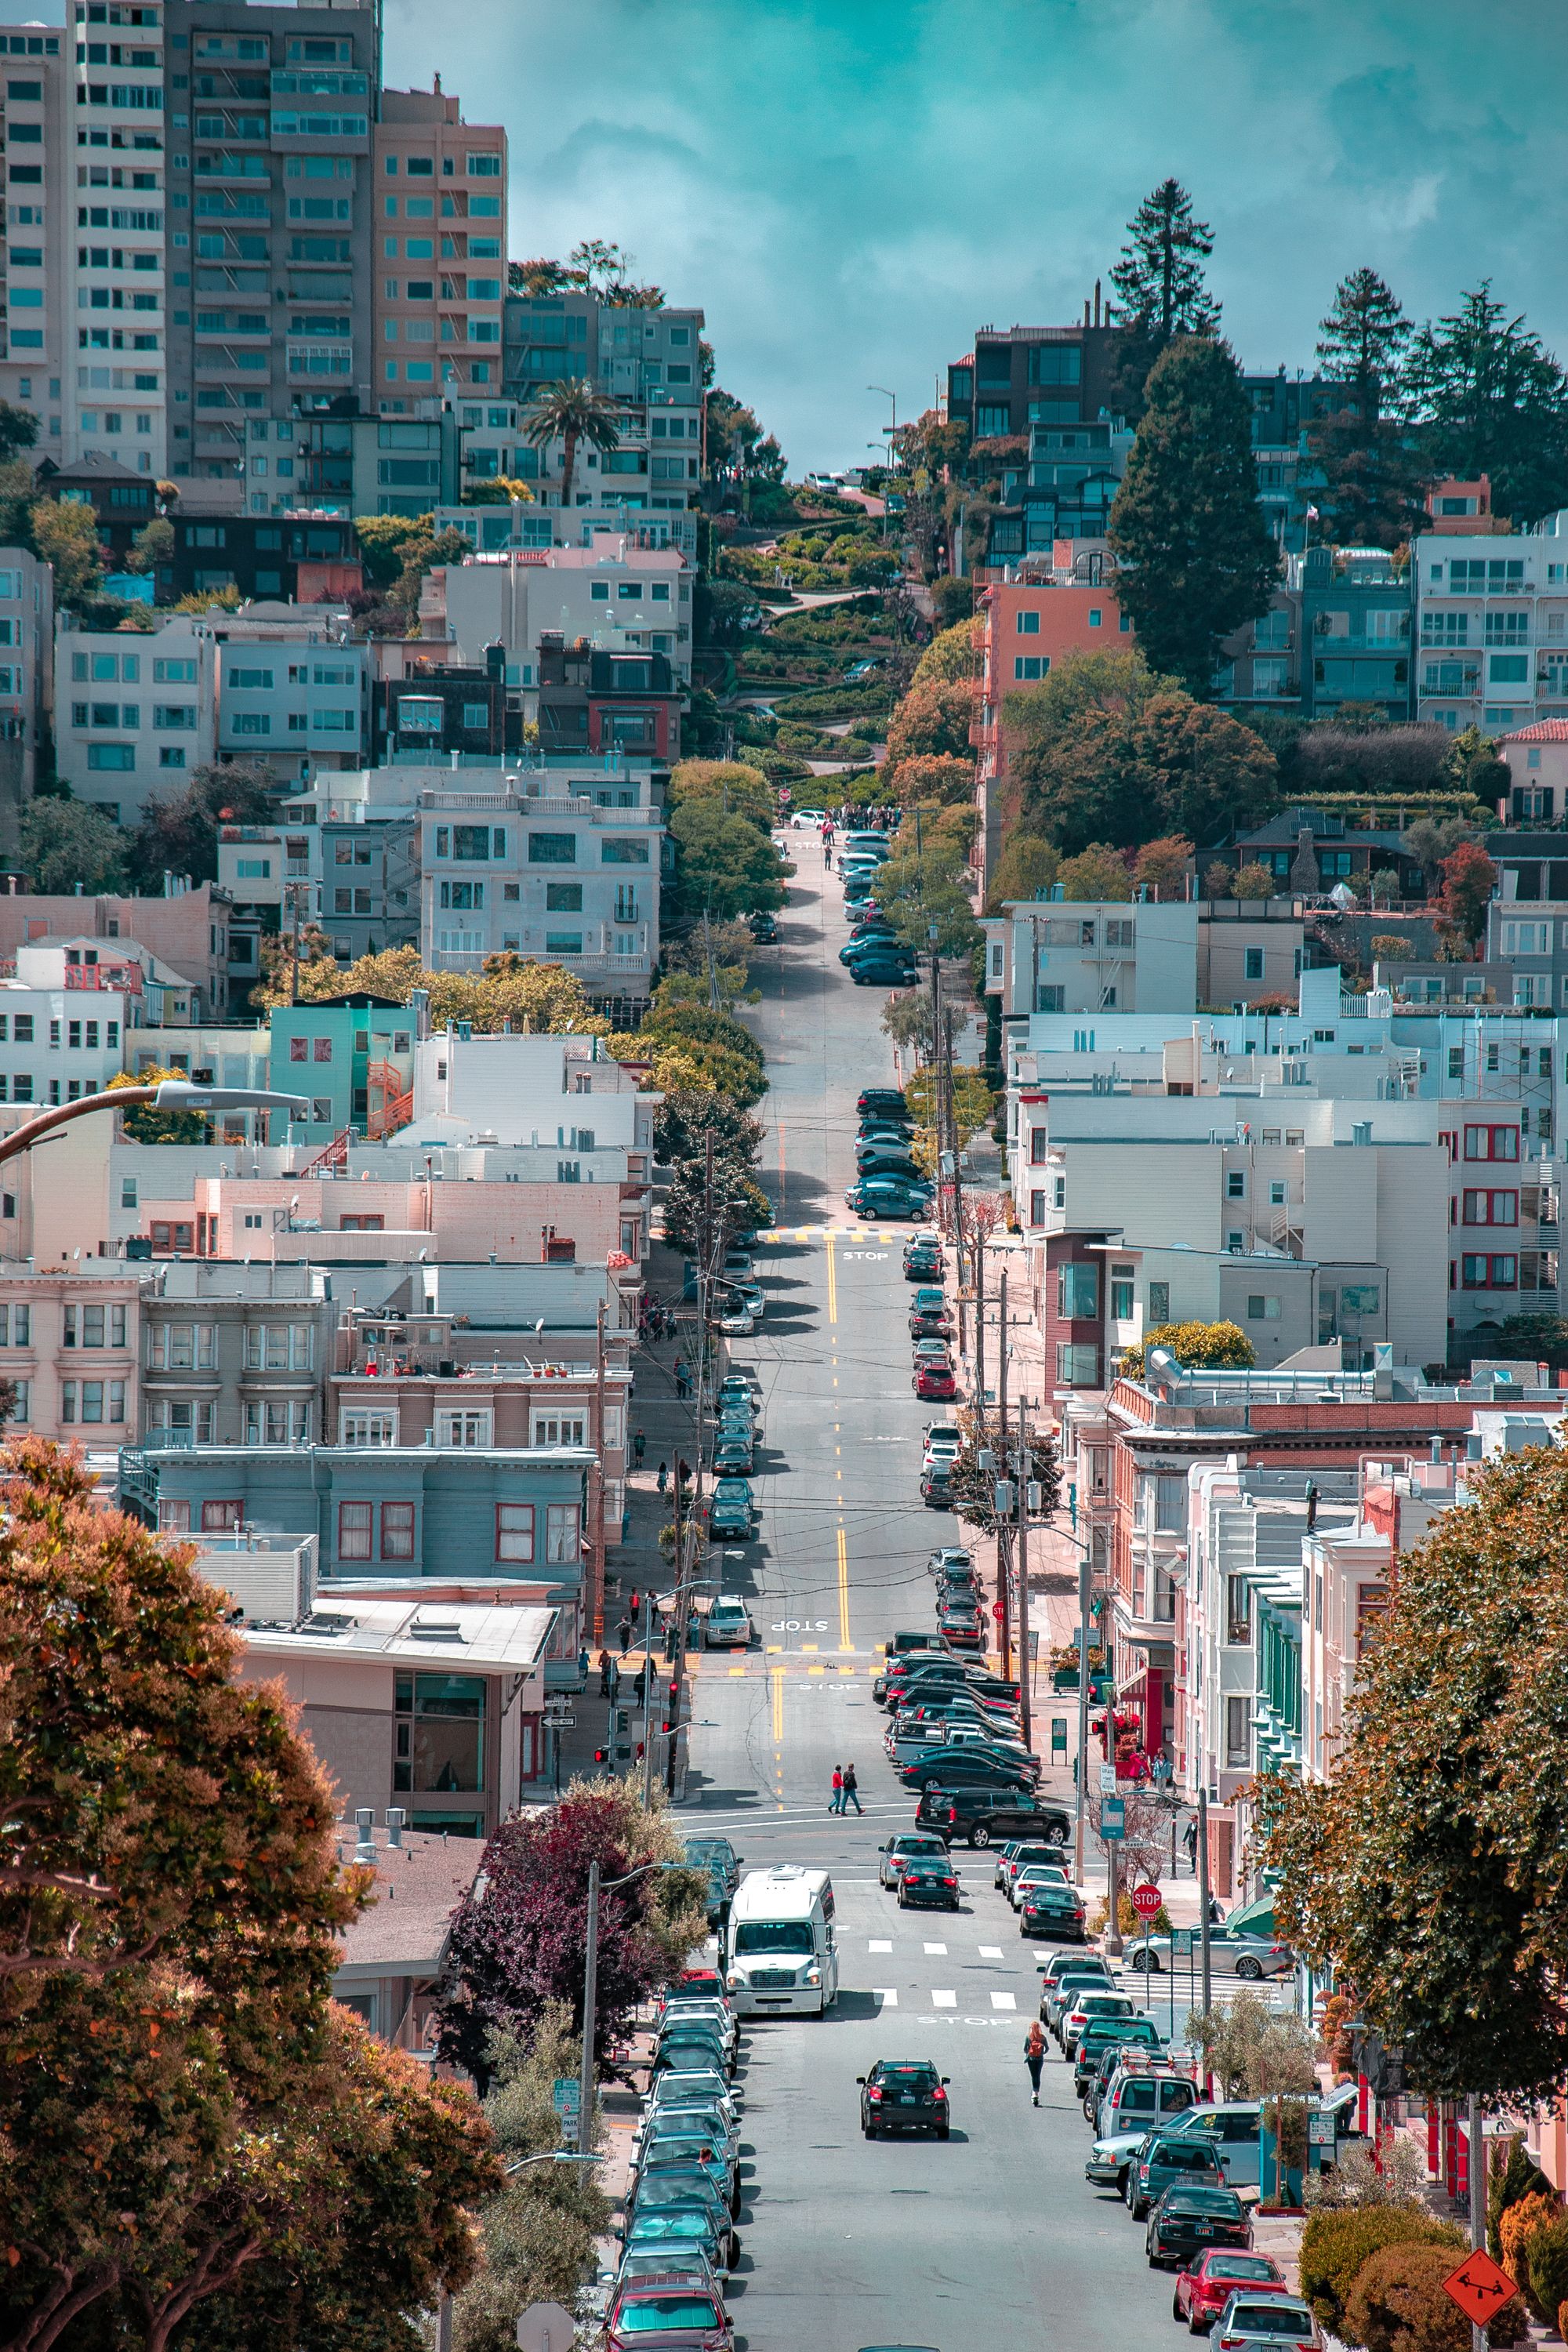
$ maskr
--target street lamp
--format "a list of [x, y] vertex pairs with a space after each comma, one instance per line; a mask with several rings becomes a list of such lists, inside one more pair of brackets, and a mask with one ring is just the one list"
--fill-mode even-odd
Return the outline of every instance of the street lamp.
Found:
[[26, 1152], [51, 1131], [75, 1119], [103, 1110], [122, 1110], [147, 1105], [169, 1111], [187, 1110], [203, 1111], [246, 1108], [285, 1110], [291, 1119], [305, 1119], [310, 1108], [307, 1098], [258, 1088], [203, 1087], [183, 1080], [163, 1080], [155, 1085], [112, 1087], [51, 1108], [0, 1139], [0, 1164]]
[[596, 2014], [596, 1979], [601, 1893], [617, 1890], [653, 1872], [677, 1868], [678, 1864], [657, 1860], [614, 1879], [602, 1882], [599, 1863], [595, 1858], [589, 1863], [587, 1895], [587, 1916], [584, 1965], [583, 2034], [580, 2071], [580, 2131], [585, 2141], [590, 2132], [594, 2083], [594, 2042]]

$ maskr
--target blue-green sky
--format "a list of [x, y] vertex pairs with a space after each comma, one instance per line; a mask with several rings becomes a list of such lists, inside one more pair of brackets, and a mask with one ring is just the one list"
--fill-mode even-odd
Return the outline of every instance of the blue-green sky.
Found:
[[618, 240], [673, 299], [703, 306], [723, 382], [778, 431], [794, 470], [861, 461], [889, 408], [867, 384], [895, 388], [900, 416], [931, 402], [937, 375], [983, 322], [1063, 323], [1113, 261], [1125, 220], [1149, 185], [1174, 171], [1216, 234], [1211, 273], [1233, 342], [1248, 366], [1310, 366], [1316, 323], [1340, 275], [1363, 261], [1380, 268], [1417, 317], [1441, 310], [1481, 276], [1568, 358], [1568, 275], [1562, 261], [1568, 194], [1568, 7], [1557, 0], [387, 0], [386, 80], [427, 86], [436, 69], [472, 120], [504, 120], [510, 134], [512, 255], [561, 254], [584, 235]]

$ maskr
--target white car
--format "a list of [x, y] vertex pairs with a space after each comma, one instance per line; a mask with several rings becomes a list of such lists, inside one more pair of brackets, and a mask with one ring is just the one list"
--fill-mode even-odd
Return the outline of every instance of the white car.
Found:
[[793, 829], [819, 829], [824, 823], [827, 822], [827, 812], [819, 809], [803, 808], [793, 812], [788, 822]]
[[712, 1602], [702, 1623], [702, 1645], [704, 1649], [724, 1646], [749, 1647], [753, 1637], [753, 1627], [744, 1602], [735, 1596], [718, 1596]]
[[937, 1464], [950, 1465], [958, 1456], [962, 1444], [961, 1431], [950, 1425], [933, 1424], [925, 1433], [922, 1455], [922, 1466], [927, 1469]]
[[717, 1318], [717, 1328], [727, 1337], [753, 1337], [757, 1328], [755, 1316], [743, 1306], [721, 1313]]

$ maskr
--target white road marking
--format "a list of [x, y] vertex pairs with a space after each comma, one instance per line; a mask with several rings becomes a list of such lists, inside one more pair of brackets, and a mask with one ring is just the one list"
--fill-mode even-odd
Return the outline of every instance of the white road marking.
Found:
[[895, 1989], [873, 1988], [873, 1996], [883, 2009], [898, 2007], [898, 1994]]
[[924, 1953], [928, 1956], [946, 1957], [948, 1950], [946, 1942], [926, 1942], [923, 1947]]
[[993, 1991], [990, 1996], [993, 2009], [996, 2011], [1015, 2011], [1016, 2007], [1016, 1996], [1011, 1991]]
[[998, 1947], [982, 1945], [978, 1949], [980, 1958], [990, 1959], [1001, 1959], [1004, 1956], [1002, 1948]]
[[952, 1990], [933, 1990], [931, 1994], [932, 2008], [946, 2010], [955, 2009], [957, 2005], [957, 1993]]
[[892, 1949], [891, 1940], [880, 1940], [873, 1939], [868, 1942], [868, 1950], [871, 1953], [890, 1953]]

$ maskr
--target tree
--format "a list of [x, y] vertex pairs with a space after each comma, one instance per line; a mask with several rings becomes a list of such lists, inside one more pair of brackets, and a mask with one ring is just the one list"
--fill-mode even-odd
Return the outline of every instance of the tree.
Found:
[[764, 1133], [760, 1124], [744, 1114], [731, 1097], [711, 1089], [677, 1089], [668, 1093], [655, 1112], [654, 1144], [656, 1160], [666, 1166], [701, 1160], [709, 1133], [713, 1134], [717, 1145], [745, 1164], [754, 1167]]
[[1080, 719], [1020, 753], [1014, 763], [1027, 815], [1065, 850], [1079, 850], [1093, 838], [1130, 846], [1161, 832], [1194, 839], [1252, 823], [1271, 810], [1277, 799], [1277, 768], [1272, 755], [1250, 729], [1228, 715], [1175, 690], [1154, 694], [1131, 716], [1092, 708]]
[[1193, 872], [1194, 853], [1193, 842], [1181, 834], [1150, 840], [1140, 849], [1132, 875], [1135, 886], [1147, 890], [1156, 900], [1181, 901], [1186, 898], [1188, 881]]
[[[453, 2315], [456, 2352], [511, 2352], [519, 2315], [535, 2302], [554, 2301], [574, 2308], [595, 2242], [609, 2228], [609, 2203], [590, 2172], [575, 2166], [536, 2164], [518, 2171], [482, 2210], [483, 2261], [478, 2274], [459, 2297]], [[554, 2080], [576, 2074], [580, 2047], [571, 2040], [569, 2014], [563, 2003], [550, 2003], [542, 2011], [530, 2042], [505, 2032], [492, 2036], [489, 2053], [490, 2082], [483, 2110], [501, 2158], [510, 2164], [547, 2153], [560, 2145], [561, 2121], [552, 2097]], [[597, 2145], [596, 2117], [591, 2121], [586, 2146]]]
[[668, 799], [671, 809], [702, 803], [714, 804], [724, 813], [744, 816], [765, 835], [769, 834], [777, 815], [777, 797], [765, 774], [758, 768], [738, 761], [688, 760], [678, 762], [671, 772]]
[[1442, 1515], [1423, 1544], [1400, 1557], [1398, 1582], [1376, 1640], [1363, 1650], [1336, 1768], [1325, 1784], [1260, 1781], [1259, 1864], [1279, 1874], [1275, 1908], [1281, 1932], [1321, 1965], [1330, 1955], [1386, 2042], [1404, 2047], [1412, 2074], [1428, 2095], [1525, 2103], [1553, 2096], [1568, 2077], [1568, 2019], [1556, 1994], [1568, 1910], [1568, 1763], [1557, 1700], [1564, 1671], [1568, 1591], [1568, 1454], [1537, 1449], [1473, 1471], [1468, 1507]]
[[[163, 1110], [153, 1105], [133, 1105], [121, 1114], [128, 1139], [149, 1145], [201, 1144], [209, 1139], [209, 1121], [203, 1112], [189, 1110]], [[124, 1071], [109, 1079], [107, 1091], [163, 1083], [178, 1078], [181, 1074], [166, 1068], [155, 1067], [132, 1074]]]
[[1330, 520], [1320, 535], [1352, 544], [1395, 547], [1406, 541], [1420, 511], [1421, 467], [1406, 445], [1398, 419], [1403, 398], [1405, 360], [1414, 330], [1396, 298], [1375, 270], [1362, 266], [1339, 283], [1331, 309], [1321, 322], [1317, 357], [1330, 377], [1345, 384], [1351, 395], [1344, 407], [1312, 426], [1310, 448], [1326, 476], [1323, 500]]
[[0, 465], [18, 458], [22, 451], [36, 446], [41, 420], [31, 410], [0, 400]]
[[988, 914], [996, 912], [1009, 900], [1035, 899], [1046, 896], [1056, 882], [1060, 867], [1060, 855], [1052, 844], [1034, 835], [1018, 832], [1008, 840], [994, 869], [985, 910]]
[[969, 734], [975, 714], [977, 688], [972, 682], [931, 678], [912, 687], [893, 712], [888, 727], [888, 766], [893, 770], [906, 759], [943, 756], [972, 757]]
[[1110, 513], [1107, 541], [1121, 565], [1117, 592], [1152, 665], [1174, 671], [1193, 694], [1210, 698], [1223, 640], [1266, 610], [1279, 573], [1279, 553], [1259, 506], [1248, 406], [1234, 359], [1226, 347], [1205, 338], [1187, 335], [1169, 344], [1149, 374], [1145, 412]]
[[45, 895], [64, 894], [79, 886], [89, 895], [125, 888], [124, 835], [100, 809], [89, 803], [50, 797], [35, 799], [24, 807], [21, 818], [21, 857], [33, 890]]
[[363, 516], [355, 519], [354, 530], [367, 581], [372, 588], [384, 593], [389, 591], [401, 574], [409, 548], [417, 539], [433, 537], [434, 524], [432, 512], [417, 516]]
[[[416, 947], [367, 953], [342, 969], [330, 960], [301, 961], [299, 969], [299, 1001], [321, 1002], [353, 993], [377, 995], [395, 1003], [406, 1003], [416, 987], [426, 992], [433, 1027], [466, 1020], [479, 1032], [495, 1033], [510, 1024], [513, 1031], [539, 1034], [605, 1034], [609, 1024], [593, 1007], [580, 977], [558, 964], [504, 951], [488, 958], [479, 975], [431, 971], [423, 966]], [[262, 1011], [291, 1001], [292, 962], [287, 954], [279, 958], [265, 983], [252, 990], [252, 1002]]]
[[1107, 843], [1094, 842], [1062, 864], [1058, 879], [1064, 899], [1079, 903], [1097, 900], [1129, 901], [1131, 897], [1131, 882], [1125, 859]]
[[1212, 336], [1217, 332], [1221, 306], [1208, 290], [1201, 265], [1214, 248], [1210, 226], [1195, 218], [1188, 192], [1172, 176], [1151, 191], [1128, 226], [1127, 241], [1110, 276], [1120, 300], [1119, 322], [1123, 330], [1117, 349], [1119, 404], [1135, 423], [1141, 414], [1147, 376], [1161, 354], [1175, 336]]
[[1500, 1353], [1545, 1362], [1552, 1371], [1568, 1370], [1568, 1318], [1551, 1313], [1522, 1313], [1504, 1318], [1500, 1328]]
[[[959, 1150], [964, 1150], [973, 1136], [990, 1124], [995, 1113], [996, 1097], [979, 1068], [959, 1065], [952, 1069], [951, 1106]], [[906, 1099], [918, 1126], [932, 1139], [931, 1164], [934, 1168], [934, 1140], [939, 1087], [933, 1072], [929, 1066], [916, 1073], [905, 1087]]]
[[175, 536], [173, 523], [165, 517], [156, 516], [134, 534], [131, 553], [126, 557], [125, 569], [132, 573], [144, 574], [154, 572], [159, 566], [172, 564], [175, 548]]
[[488, 2088], [492, 2066], [490, 2035], [500, 2030], [531, 2037], [554, 2004], [564, 2004], [578, 2036], [582, 2032], [588, 1863], [596, 1858], [605, 1881], [655, 1864], [632, 1885], [601, 1895], [595, 2042], [601, 2065], [626, 2032], [636, 2006], [678, 1970], [705, 1934], [706, 1876], [682, 1866], [682, 1845], [660, 1803], [645, 1811], [631, 1783], [575, 1781], [554, 1806], [510, 1818], [495, 1834], [487, 1849], [484, 1895], [466, 1897], [452, 1923], [438, 2011], [440, 2053]]
[[403, 561], [397, 576], [386, 594], [386, 601], [405, 634], [417, 635], [420, 596], [426, 576], [436, 566], [461, 564], [473, 551], [466, 534], [453, 527], [438, 532], [429, 528], [413, 534], [403, 545]]
[[934, 617], [940, 630], [948, 629], [972, 614], [973, 602], [973, 583], [972, 578], [943, 575], [930, 584], [929, 592]]
[[557, 381], [542, 386], [531, 404], [524, 419], [525, 436], [533, 447], [544, 449], [558, 439], [563, 443], [563, 467], [561, 497], [562, 508], [571, 507], [576, 457], [580, 445], [585, 441], [601, 455], [617, 448], [626, 415], [617, 403], [586, 378]]
[[1275, 894], [1276, 879], [1272, 867], [1264, 865], [1259, 861], [1248, 861], [1236, 872], [1232, 884], [1232, 893], [1238, 900], [1252, 901], [1266, 899]]
[[1439, 887], [1441, 870], [1447, 857], [1462, 843], [1476, 840], [1476, 828], [1468, 820], [1457, 817], [1421, 817], [1414, 821], [1403, 833], [1401, 845], [1405, 854], [1421, 861], [1429, 894]]
[[931, 947], [931, 929], [936, 928], [938, 953], [947, 957], [968, 953], [978, 937], [965, 877], [967, 871], [962, 853], [939, 841], [927, 849], [889, 857], [879, 870], [876, 885], [877, 903], [889, 917], [900, 940], [919, 954]]
[[133, 879], [144, 891], [160, 891], [164, 872], [186, 876], [194, 882], [216, 881], [219, 825], [267, 823], [276, 815], [278, 782], [262, 764], [237, 761], [231, 764], [207, 764], [195, 769], [182, 791], [147, 800], [141, 823], [129, 838], [126, 859]]
[[1427, 471], [1470, 480], [1486, 474], [1492, 483], [1494, 512], [1528, 524], [1568, 503], [1568, 383], [1559, 364], [1520, 315], [1510, 319], [1502, 304], [1492, 298], [1489, 278], [1461, 295], [1458, 310], [1420, 329], [1408, 364], [1410, 404]]
[[1148, 1349], [1158, 1347], [1170, 1350], [1184, 1370], [1252, 1368], [1258, 1360], [1251, 1341], [1238, 1325], [1226, 1319], [1211, 1323], [1191, 1320], [1153, 1326], [1145, 1335], [1143, 1341], [1121, 1351], [1122, 1376], [1136, 1380], [1142, 1377]]
[[32, 506], [31, 540], [39, 556], [53, 566], [56, 607], [76, 608], [100, 590], [103, 577], [97, 519], [90, 506], [40, 496]]
[[[976, 784], [973, 760], [952, 753], [907, 758], [899, 764], [895, 773], [898, 798], [907, 810], [918, 805], [952, 807], [972, 803]], [[893, 780], [884, 769], [884, 779], [889, 791], [893, 788]]]
[[716, 1151], [710, 1207], [709, 1202], [704, 1162], [689, 1162], [679, 1168], [663, 1198], [664, 1237], [668, 1244], [697, 1261], [712, 1264], [737, 1234], [767, 1228], [773, 1223], [773, 1208], [748, 1165], [738, 1156]]
[[914, 670], [912, 683], [917, 686], [930, 679], [949, 683], [973, 683], [979, 676], [980, 622], [970, 618], [962, 618], [935, 635], [921, 656]]
[[784, 862], [768, 835], [744, 815], [729, 814], [710, 799], [689, 801], [671, 810], [668, 829], [679, 849], [678, 890], [683, 905], [693, 913], [705, 908], [720, 919], [780, 908], [786, 902], [783, 877], [794, 869]]
[[1476, 842], [1460, 842], [1441, 866], [1442, 883], [1436, 902], [1436, 924], [1444, 940], [1472, 952], [1485, 932], [1488, 906], [1500, 882], [1499, 869]]

